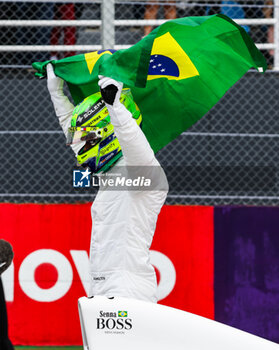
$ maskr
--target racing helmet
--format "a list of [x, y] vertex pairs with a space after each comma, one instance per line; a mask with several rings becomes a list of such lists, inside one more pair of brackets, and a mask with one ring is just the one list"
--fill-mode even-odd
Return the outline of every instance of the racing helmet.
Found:
[[[78, 152], [77, 157], [78, 164], [86, 168], [88, 167], [93, 173], [106, 172], [113, 166], [122, 155], [121, 147], [118, 140], [115, 135], [113, 126], [110, 121], [110, 116], [100, 92], [98, 92], [86, 98], [74, 108], [73, 115], [71, 121], [71, 126], [68, 130], [67, 141], [67, 145], [76, 144], [80, 143], [81, 147]], [[141, 127], [142, 116], [138, 107], [133, 99], [130, 89], [123, 89], [121, 94], [120, 101], [131, 113], [133, 118], [136, 119], [137, 124]]]

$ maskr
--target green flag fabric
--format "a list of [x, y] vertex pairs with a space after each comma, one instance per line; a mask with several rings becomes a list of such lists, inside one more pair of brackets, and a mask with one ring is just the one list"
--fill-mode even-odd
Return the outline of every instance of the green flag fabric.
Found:
[[266, 69], [266, 61], [245, 30], [225, 15], [219, 15], [181, 18], [169, 21], [155, 29], [147, 36], [130, 48], [116, 51], [110, 50], [104, 50], [78, 55], [55, 61], [35, 62], [32, 66], [37, 70], [36, 76], [42, 77], [46, 75], [46, 65], [50, 62], [54, 65], [55, 74], [64, 79], [67, 83], [75, 104], [79, 103], [86, 97], [98, 91], [98, 75], [108, 76], [123, 82], [125, 87], [130, 87], [135, 100], [141, 110], [143, 117], [142, 129], [155, 153], [162, 148], [203, 117], [242, 76], [252, 67], [263, 73]]

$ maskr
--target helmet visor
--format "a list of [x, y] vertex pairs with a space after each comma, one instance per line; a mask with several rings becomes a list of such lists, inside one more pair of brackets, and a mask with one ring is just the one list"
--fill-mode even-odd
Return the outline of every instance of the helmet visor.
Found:
[[100, 140], [103, 136], [103, 130], [102, 128], [92, 127], [70, 127], [68, 130], [67, 138], [66, 140], [66, 144], [69, 145], [76, 144], [83, 141], [89, 141]]

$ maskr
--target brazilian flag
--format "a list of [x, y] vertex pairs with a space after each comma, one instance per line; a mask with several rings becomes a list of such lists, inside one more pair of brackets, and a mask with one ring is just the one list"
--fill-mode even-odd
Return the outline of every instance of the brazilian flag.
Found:
[[118, 311], [118, 317], [127, 317], [128, 316], [128, 312], [126, 311]]
[[[110, 50], [104, 50], [70, 57], [52, 62], [56, 75], [64, 79], [67, 83], [74, 101], [76, 105], [86, 97], [98, 91], [98, 75], [108, 76], [123, 82], [125, 87], [129, 87], [143, 115], [142, 129], [155, 153], [162, 148], [203, 117], [242, 76], [252, 67], [263, 73], [266, 69], [266, 61], [245, 30], [225, 15], [218, 14], [211, 16], [182, 18], [169, 21], [155, 29], [146, 37], [128, 49], [116, 51]], [[37, 71], [36, 75], [42, 77], [46, 75], [46, 66], [50, 61], [32, 63]]]

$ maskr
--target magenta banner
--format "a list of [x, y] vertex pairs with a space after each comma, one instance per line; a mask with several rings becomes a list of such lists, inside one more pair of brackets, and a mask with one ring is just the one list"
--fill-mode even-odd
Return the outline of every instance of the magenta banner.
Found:
[[265, 207], [217, 207], [214, 211], [215, 242], [214, 253], [215, 272], [214, 276], [215, 288], [215, 319], [221, 322], [279, 343], [279, 208]]

